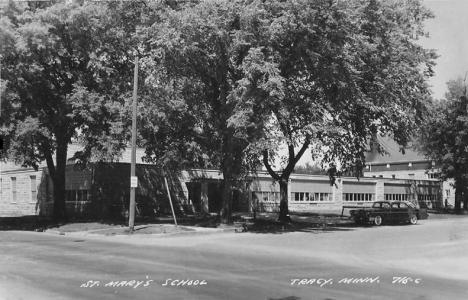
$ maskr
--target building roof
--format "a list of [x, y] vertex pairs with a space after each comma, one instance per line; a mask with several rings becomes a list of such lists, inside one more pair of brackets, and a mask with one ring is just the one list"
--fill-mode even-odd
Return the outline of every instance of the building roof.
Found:
[[[13, 162], [8, 161], [6, 162], [0, 162], [0, 172], [8, 171], [24, 169], [33, 169], [31, 168], [24, 168], [18, 165]], [[76, 144], [71, 144], [68, 146], [67, 159], [71, 159], [75, 154], [75, 153], [84, 149], [80, 145]], [[125, 151], [122, 156], [118, 161], [122, 163], [131, 163], [131, 147], [128, 147]], [[142, 148], [137, 148], [136, 155], [136, 163], [139, 164], [149, 164], [142, 161], [141, 157], [145, 156], [145, 150]], [[44, 160], [38, 167], [41, 168], [48, 167]], [[54, 159], [55, 162], [55, 156]]]
[[410, 148], [405, 150], [403, 155], [401, 148], [394, 140], [388, 137], [377, 137], [380, 144], [388, 153], [387, 155], [383, 155], [379, 153], [375, 150], [371, 152], [366, 155], [366, 163], [379, 164], [384, 164], [390, 163], [424, 161], [429, 161], [423, 156]]

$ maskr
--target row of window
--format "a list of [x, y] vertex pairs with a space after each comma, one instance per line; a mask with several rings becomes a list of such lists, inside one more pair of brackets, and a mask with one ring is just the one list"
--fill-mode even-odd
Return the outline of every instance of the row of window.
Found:
[[[321, 193], [299, 192], [293, 192], [292, 197], [293, 201], [302, 202], [312, 201], [313, 202], [318, 202], [322, 201], [327, 202], [333, 201], [332, 193]], [[342, 201], [353, 202], [371, 202], [375, 201], [375, 194], [371, 193], [343, 193]], [[256, 192], [257, 197], [265, 202], [279, 202], [280, 197], [278, 192]], [[385, 194], [385, 201], [408, 201], [410, 195], [406, 194]], [[418, 201], [433, 201], [437, 200], [437, 195], [419, 194], [418, 197]]]
[[[440, 175], [436, 173], [429, 173], [431, 174], [427, 174], [427, 178], [430, 179], [439, 179], [440, 177]], [[398, 178], [404, 178], [413, 179], [415, 178], [415, 174], [408, 174], [407, 177], [404, 175], [403, 175]], [[380, 178], [384, 178], [384, 175], [372, 175], [373, 178], [379, 177]], [[395, 173], [390, 176], [394, 179], [397, 178]]]
[[438, 200], [438, 195], [434, 194], [419, 194], [418, 197], [418, 201], [422, 201], [427, 202]]
[[408, 199], [408, 194], [385, 194], [385, 200], [390, 201], [407, 201]]
[[[89, 201], [90, 195], [89, 190], [66, 190], [66, 201]], [[37, 200], [37, 183], [35, 175], [30, 175], [30, 197], [29, 201], [34, 204]], [[18, 199], [17, 181], [17, 177], [11, 177], [11, 198], [10, 203], [17, 203]], [[47, 201], [52, 201], [52, 197], [47, 197]], [[3, 192], [3, 179], [1, 183], [2, 185], [2, 194]], [[46, 191], [47, 195], [50, 191]]]
[[333, 198], [331, 193], [322, 193], [302, 192], [294, 192], [292, 196], [293, 201], [302, 201], [327, 202], [332, 201], [332, 197]]
[[253, 200], [255, 200], [265, 202], [280, 202], [280, 193], [278, 192], [252, 192]]
[[[310, 201], [315, 202], [328, 202], [333, 201], [332, 193], [295, 192], [291, 194], [293, 201], [304, 202]], [[66, 201], [90, 201], [90, 194], [88, 190], [66, 190]], [[343, 193], [343, 201], [374, 201], [375, 197], [373, 193]], [[254, 192], [253, 195], [259, 200], [266, 202], [280, 202], [280, 192]], [[36, 202], [37, 198], [37, 187], [36, 176], [32, 175], [30, 179], [31, 202]], [[390, 201], [404, 201], [408, 200], [408, 194], [385, 194], [385, 200]], [[11, 191], [12, 195], [11, 202], [16, 204], [17, 200], [17, 177], [11, 177]], [[418, 194], [418, 201], [433, 201], [437, 200], [437, 195], [433, 194]]]
[[374, 194], [372, 193], [343, 193], [343, 201], [374, 201]]
[[67, 190], [66, 193], [66, 201], [78, 202], [83, 201], [90, 201], [90, 192], [87, 190]]

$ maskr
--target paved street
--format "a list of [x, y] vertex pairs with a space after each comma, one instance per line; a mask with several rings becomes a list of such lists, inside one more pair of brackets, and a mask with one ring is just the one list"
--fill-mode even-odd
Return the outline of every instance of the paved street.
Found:
[[426, 220], [415, 226], [356, 227], [319, 229], [307, 232], [297, 232], [278, 234], [233, 233], [155, 237], [145, 236], [96, 237], [27, 232], [0, 232], [0, 299], [10, 300], [23, 299], [177, 299], [282, 299], [286, 300], [311, 299], [330, 300], [347, 299], [466, 299], [468, 279], [468, 218], [441, 220]]

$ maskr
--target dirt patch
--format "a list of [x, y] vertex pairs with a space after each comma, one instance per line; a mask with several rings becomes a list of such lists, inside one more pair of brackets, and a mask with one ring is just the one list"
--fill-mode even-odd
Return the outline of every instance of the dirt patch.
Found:
[[87, 222], [83, 223], [72, 223], [66, 224], [59, 226], [50, 228], [51, 230], [55, 230], [63, 232], [73, 232], [88, 231], [104, 229], [125, 229], [125, 227], [121, 225], [107, 224], [95, 222]]
[[109, 236], [116, 235], [127, 235], [144, 234], [142, 235], [151, 234], [160, 234], [175, 233], [195, 231], [193, 229], [179, 226], [165, 225], [157, 225], [153, 226], [147, 226], [139, 228], [135, 228], [135, 230], [131, 233], [127, 227], [98, 230], [89, 233]]

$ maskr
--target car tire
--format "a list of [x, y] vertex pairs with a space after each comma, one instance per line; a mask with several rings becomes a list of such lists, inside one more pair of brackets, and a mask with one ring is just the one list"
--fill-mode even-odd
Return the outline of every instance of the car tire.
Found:
[[412, 225], [416, 225], [418, 221], [418, 219], [416, 215], [412, 215], [410, 218], [409, 223]]
[[374, 220], [374, 224], [377, 226], [380, 226], [383, 222], [383, 220], [381, 216], [380, 215], [376, 215]]

